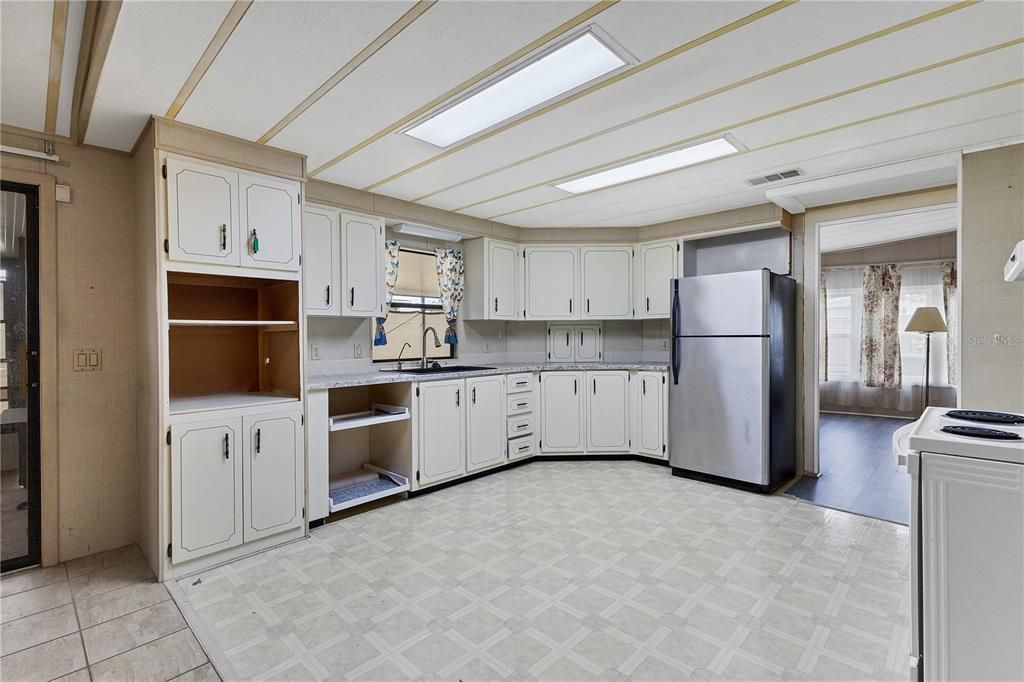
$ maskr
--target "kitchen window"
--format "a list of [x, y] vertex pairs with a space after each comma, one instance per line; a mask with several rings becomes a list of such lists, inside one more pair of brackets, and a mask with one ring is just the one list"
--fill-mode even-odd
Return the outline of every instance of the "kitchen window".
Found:
[[[425, 327], [432, 327], [436, 330], [439, 338], [443, 340], [446, 322], [441, 303], [436, 267], [436, 258], [433, 252], [407, 249], [400, 249], [398, 277], [389, 313], [384, 326], [388, 344], [381, 346], [372, 346], [373, 329], [371, 329], [372, 358], [374, 362], [392, 362], [399, 359], [400, 354], [403, 361], [414, 360], [423, 357], [423, 340]], [[429, 335], [426, 347], [428, 359], [444, 360], [454, 358], [453, 345], [444, 343], [438, 348], [433, 345], [433, 335]]]

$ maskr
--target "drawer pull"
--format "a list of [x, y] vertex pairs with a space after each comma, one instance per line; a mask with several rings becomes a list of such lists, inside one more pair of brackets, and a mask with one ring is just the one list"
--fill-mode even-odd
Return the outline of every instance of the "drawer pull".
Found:
[[528, 423], [522, 423], [515, 426], [516, 431], [517, 430], [521, 430], [528, 427]]
[[523, 408], [527, 406], [528, 406], [528, 402], [519, 402], [521, 403], [516, 403], [515, 407], [518, 409], [519, 408]]

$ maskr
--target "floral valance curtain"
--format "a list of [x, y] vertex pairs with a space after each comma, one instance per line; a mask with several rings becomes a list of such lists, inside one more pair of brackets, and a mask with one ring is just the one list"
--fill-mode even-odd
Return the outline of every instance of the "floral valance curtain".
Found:
[[865, 266], [863, 278], [863, 310], [860, 373], [862, 383], [869, 387], [898, 388], [902, 386], [902, 375], [899, 328], [900, 297], [902, 276], [900, 266], [895, 264]]
[[452, 249], [436, 249], [436, 263], [442, 308], [446, 319], [447, 325], [444, 342], [450, 344], [457, 344], [456, 322], [460, 304], [463, 298], [464, 282], [464, 260], [462, 251]]
[[959, 383], [958, 360], [958, 349], [959, 327], [957, 298], [958, 294], [958, 282], [956, 262], [942, 262], [943, 295], [944, 315], [947, 327], [946, 340], [946, 354], [948, 377], [948, 383], [956, 387]]
[[385, 295], [384, 316], [376, 318], [376, 328], [373, 342], [373, 346], [382, 346], [387, 344], [387, 338], [385, 330], [385, 323], [387, 319], [398, 278], [400, 243], [395, 240], [386, 240], [384, 254], [385, 266]]

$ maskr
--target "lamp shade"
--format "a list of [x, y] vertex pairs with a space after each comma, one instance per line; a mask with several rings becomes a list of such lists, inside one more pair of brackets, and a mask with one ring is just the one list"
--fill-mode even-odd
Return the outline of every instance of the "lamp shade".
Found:
[[916, 309], [906, 327], [904, 331], [911, 332], [947, 332], [947, 327], [938, 308], [927, 306], [923, 306]]

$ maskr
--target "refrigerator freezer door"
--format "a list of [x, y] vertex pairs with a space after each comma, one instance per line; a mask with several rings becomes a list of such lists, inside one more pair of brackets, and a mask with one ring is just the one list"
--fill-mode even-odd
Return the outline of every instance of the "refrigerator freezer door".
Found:
[[669, 410], [671, 461], [673, 467], [760, 485], [769, 484], [768, 457], [767, 378], [769, 343], [768, 337], [684, 337], [673, 339], [679, 371], [678, 383], [670, 381]]
[[673, 303], [678, 302], [672, 311], [672, 334], [676, 336], [751, 336], [768, 334], [767, 317], [766, 312], [769, 292], [768, 281], [769, 273], [764, 270], [759, 270], [676, 279], [673, 285]]

